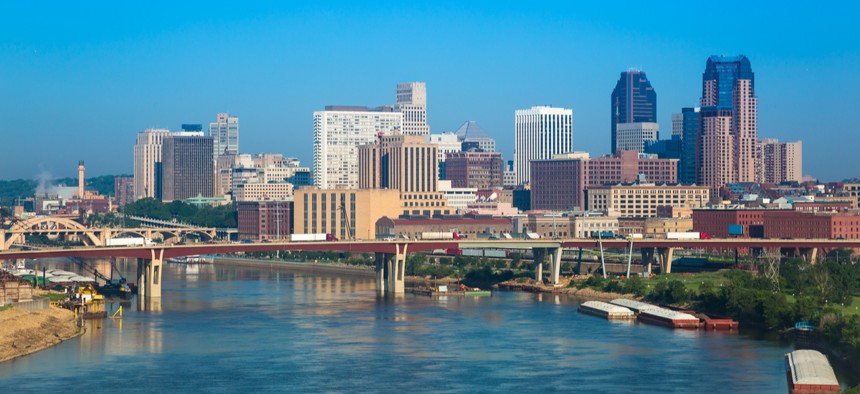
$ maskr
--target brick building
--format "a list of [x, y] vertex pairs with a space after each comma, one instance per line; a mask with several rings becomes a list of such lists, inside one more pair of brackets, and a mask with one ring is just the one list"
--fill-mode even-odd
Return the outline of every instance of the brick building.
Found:
[[237, 203], [238, 239], [246, 240], [288, 239], [293, 230], [293, 201], [242, 201]]
[[836, 213], [810, 213], [786, 210], [764, 212], [763, 220], [764, 238], [801, 238], [824, 239], [860, 239], [860, 216], [854, 214]]
[[658, 184], [677, 184], [677, 159], [660, 159], [653, 155], [641, 154], [635, 151], [621, 151], [616, 154], [592, 159], [584, 152], [577, 152], [558, 156], [550, 160], [539, 160], [531, 162], [531, 209], [565, 211], [585, 208], [585, 188], [622, 183], [631, 183], [640, 179], [640, 174], [648, 182]]
[[770, 210], [762, 209], [695, 209], [692, 214], [693, 222], [693, 231], [706, 233], [713, 238], [729, 238], [729, 225], [739, 225], [743, 226], [743, 237], [760, 238], [764, 236], [764, 213]]
[[375, 225], [377, 237], [395, 237], [418, 238], [425, 232], [455, 232], [462, 237], [472, 239], [480, 238], [480, 234], [488, 236], [492, 234], [511, 233], [513, 228], [511, 218], [504, 218], [468, 215], [461, 217], [429, 218], [424, 217], [404, 218], [395, 218], [383, 217], [377, 220]]
[[502, 157], [500, 152], [456, 152], [446, 154], [446, 170], [445, 179], [451, 180], [453, 187], [463, 187], [483, 189], [491, 189], [503, 186], [504, 168]]

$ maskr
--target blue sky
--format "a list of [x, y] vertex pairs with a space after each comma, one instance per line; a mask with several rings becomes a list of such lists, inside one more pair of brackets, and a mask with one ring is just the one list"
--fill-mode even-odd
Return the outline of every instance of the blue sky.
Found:
[[230, 112], [240, 118], [242, 153], [279, 152], [311, 164], [312, 112], [329, 104], [371, 105], [392, 104], [397, 81], [427, 81], [430, 131], [453, 131], [466, 120], [475, 120], [494, 136], [507, 159], [513, 152], [513, 110], [538, 105], [562, 106], [574, 109], [574, 147], [596, 156], [609, 151], [610, 95], [620, 72], [632, 67], [645, 69], [658, 95], [658, 118], [664, 139], [671, 133], [671, 114], [698, 103], [705, 61], [710, 54], [745, 54], [751, 59], [759, 102], [759, 136], [804, 141], [804, 173], [829, 181], [860, 175], [857, 93], [860, 89], [860, 35], [853, 27], [860, 8], [855, 2], [807, 8], [772, 2], [608, 2], [581, 5], [576, 2], [351, 2], [259, 2], [237, 3], [147, 2], [140, 4], [4, 1], [4, 19], [0, 30], [0, 179], [33, 178], [46, 171], [58, 177], [74, 175], [78, 159], [87, 161], [88, 175], [131, 173], [135, 133], [149, 127], [178, 129], [181, 123], [209, 123], [218, 112]]

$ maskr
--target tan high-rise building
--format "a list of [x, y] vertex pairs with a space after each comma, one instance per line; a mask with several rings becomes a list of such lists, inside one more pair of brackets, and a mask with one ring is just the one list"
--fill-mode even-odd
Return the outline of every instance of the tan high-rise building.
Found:
[[134, 180], [134, 199], [149, 198], [161, 198], [161, 173], [162, 147], [163, 139], [170, 135], [170, 131], [165, 129], [148, 129], [138, 133], [137, 139], [134, 148], [134, 168], [133, 172]]
[[437, 189], [438, 176], [437, 145], [426, 142], [424, 136], [395, 134], [388, 136], [379, 136], [377, 142], [359, 147], [359, 189], [390, 189], [400, 191], [403, 202], [403, 214], [434, 216], [453, 213], [453, 209], [447, 205], [445, 198]]

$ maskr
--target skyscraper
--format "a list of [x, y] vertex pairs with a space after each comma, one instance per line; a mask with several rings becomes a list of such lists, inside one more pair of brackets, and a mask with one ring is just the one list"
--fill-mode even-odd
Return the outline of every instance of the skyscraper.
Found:
[[374, 108], [351, 106], [326, 106], [324, 111], [314, 111], [314, 185], [323, 189], [345, 188], [350, 189], [358, 189], [358, 146], [374, 142], [379, 134], [389, 135], [401, 127], [403, 115], [390, 106]]
[[401, 133], [405, 135], [426, 135], [430, 133], [429, 126], [427, 122], [427, 103], [426, 86], [424, 82], [408, 82], [404, 83], [398, 83], [396, 90], [396, 109], [403, 114]]
[[802, 141], [790, 142], [781, 142], [776, 139], [760, 139], [757, 145], [756, 162], [757, 182], [762, 183], [780, 183], [786, 181], [793, 181], [800, 182], [802, 179]]
[[162, 201], [168, 201], [181, 200], [197, 196], [212, 197], [214, 193], [213, 140], [212, 136], [203, 136], [203, 132], [179, 132], [163, 138], [162, 151]]
[[134, 148], [134, 167], [133, 171], [134, 183], [134, 199], [148, 198], [146, 197], [161, 199], [161, 175], [162, 153], [162, 143], [164, 138], [170, 135], [170, 131], [165, 129], [148, 129], [138, 133], [137, 139]]
[[553, 155], [571, 152], [573, 148], [573, 116], [572, 109], [559, 108], [546, 106], [535, 106], [530, 109], [515, 110], [515, 146], [514, 161], [518, 184], [523, 184], [528, 182], [530, 178], [530, 162], [534, 160], [546, 160], [551, 159]]
[[620, 150], [617, 146], [617, 124], [624, 123], [657, 122], [657, 109], [656, 94], [644, 72], [631, 70], [622, 73], [611, 96], [611, 141], [612, 153], [616, 153]]
[[675, 121], [676, 117], [680, 118], [680, 123], [679, 127], [681, 141], [679, 171], [678, 175], [680, 183], [691, 184], [698, 182], [699, 162], [698, 164], [701, 123], [699, 107], [687, 107], [682, 109], [682, 113], [673, 115], [673, 134], [675, 134]]
[[659, 127], [658, 123], [652, 122], [643, 122], [639, 123], [620, 123], [616, 125], [616, 147], [618, 151], [633, 150], [643, 154], [646, 144], [656, 142], [659, 138]]
[[[218, 113], [216, 122], [209, 123], [209, 134], [213, 139], [213, 159], [217, 159], [220, 156], [226, 154], [238, 155], [239, 149], [239, 119], [227, 113]], [[186, 130], [183, 124], [183, 130], [188, 131], [197, 131], [195, 130]]]
[[756, 178], [755, 161], [757, 137], [757, 100], [754, 87], [754, 76], [749, 59], [742, 55], [733, 57], [711, 56], [707, 61], [703, 79], [701, 122], [699, 181], [716, 189], [730, 182], [754, 182]]

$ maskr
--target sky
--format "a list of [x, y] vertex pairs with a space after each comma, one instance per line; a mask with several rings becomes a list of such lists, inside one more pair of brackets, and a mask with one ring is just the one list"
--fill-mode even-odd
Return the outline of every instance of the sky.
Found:
[[610, 150], [610, 95], [621, 72], [631, 68], [644, 70], [657, 93], [661, 138], [671, 135], [671, 115], [688, 106], [697, 106], [701, 93], [701, 77], [708, 55], [745, 55], [750, 58], [756, 81], [759, 137], [803, 142], [804, 173], [829, 182], [860, 175], [860, 124], [855, 119], [860, 88], [860, 34], [853, 27], [860, 8], [857, 2], [828, 3], [827, 8], [788, 2], [541, 2], [537, 1], [325, 2], [262, 1], [258, 2], [41, 2], [6, 0], [0, 34], [0, 179], [34, 179], [45, 172], [56, 177], [75, 176], [78, 159], [86, 162], [88, 176], [132, 173], [134, 141], [138, 132], [148, 128], [179, 129], [182, 123], [210, 123], [219, 112], [228, 112], [240, 118], [240, 152], [245, 153], [283, 153], [312, 166], [313, 112], [327, 105], [393, 105], [397, 82], [426, 81], [431, 133], [454, 131], [465, 121], [475, 120], [495, 138], [506, 159], [512, 159], [514, 140], [514, 110], [541, 104], [574, 109], [574, 148], [598, 157]]

